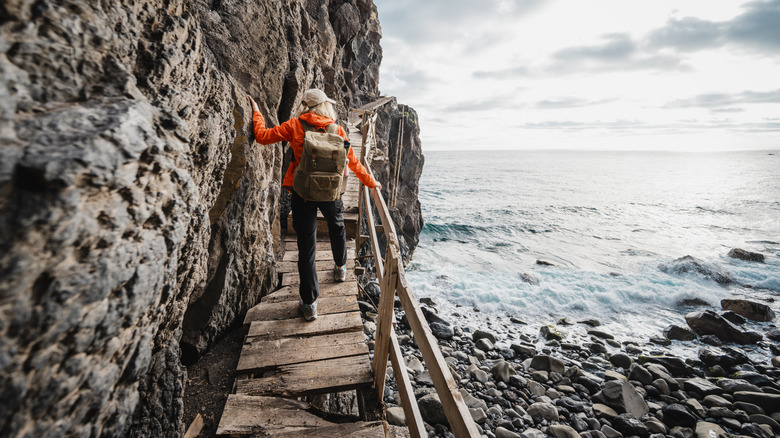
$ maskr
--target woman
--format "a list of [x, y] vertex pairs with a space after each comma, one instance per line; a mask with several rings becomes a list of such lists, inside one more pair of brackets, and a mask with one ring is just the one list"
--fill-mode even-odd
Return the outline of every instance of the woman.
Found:
[[[305, 132], [301, 120], [323, 132], [330, 124], [335, 123], [336, 117], [333, 105], [337, 102], [328, 98], [322, 90], [311, 89], [304, 92], [300, 118], [294, 118], [269, 129], [265, 129], [265, 122], [255, 101], [248, 95], [253, 111], [253, 125], [256, 142], [266, 145], [285, 140], [289, 142], [294, 154], [294, 160], [290, 164], [283, 181], [283, 187], [291, 192], [291, 207], [299, 254], [298, 266], [300, 282], [299, 289], [300, 298], [299, 307], [306, 321], [314, 320], [317, 316], [318, 283], [315, 260], [316, 252], [317, 210], [319, 209], [327, 221], [332, 252], [335, 264], [334, 273], [336, 281], [344, 281], [346, 277], [346, 237], [343, 219], [343, 204], [340, 198], [334, 201], [305, 201], [293, 188], [294, 172], [301, 158]], [[381, 185], [375, 181], [358, 160], [350, 146], [347, 156], [348, 166], [363, 184], [370, 188], [376, 187], [381, 190]], [[349, 140], [346, 133], [339, 125], [336, 133], [345, 140]]]

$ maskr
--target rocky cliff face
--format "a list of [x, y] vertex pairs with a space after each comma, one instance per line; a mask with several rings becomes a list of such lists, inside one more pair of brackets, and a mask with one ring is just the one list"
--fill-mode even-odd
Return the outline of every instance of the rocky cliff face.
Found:
[[0, 340], [0, 436], [178, 436], [181, 432], [182, 392], [186, 372], [181, 361], [195, 358], [276, 284], [275, 262], [279, 246], [279, 211], [282, 147], [254, 145], [246, 93], [253, 95], [271, 124], [287, 119], [305, 89], [317, 85], [339, 101], [340, 114], [377, 96], [380, 32], [374, 4], [369, 0], [210, 0], [125, 0], [110, 2], [79, 2], [64, 0], [10, 0], [0, 5]]

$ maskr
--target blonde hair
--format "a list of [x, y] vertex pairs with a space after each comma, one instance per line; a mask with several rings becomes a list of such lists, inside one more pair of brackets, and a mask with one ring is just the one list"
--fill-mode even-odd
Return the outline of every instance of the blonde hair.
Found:
[[336, 122], [336, 112], [333, 106], [330, 102], [325, 101], [315, 106], [310, 108], [302, 103], [299, 110], [298, 114], [299, 116], [307, 112], [310, 112], [321, 116], [326, 117]]

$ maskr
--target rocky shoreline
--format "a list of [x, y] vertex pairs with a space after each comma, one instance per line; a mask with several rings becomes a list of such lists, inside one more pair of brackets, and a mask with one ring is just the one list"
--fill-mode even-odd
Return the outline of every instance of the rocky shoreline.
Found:
[[[547, 436], [562, 438], [673, 437], [677, 438], [746, 436], [763, 438], [780, 435], [780, 329], [770, 323], [761, 325], [763, 333], [742, 328], [749, 321], [771, 322], [776, 317], [768, 306], [748, 300], [722, 300], [721, 311], [703, 310], [687, 313], [684, 321], [645, 341], [619, 340], [603, 329], [595, 318], [573, 322], [564, 319], [553, 325], [529, 325], [515, 317], [497, 318], [464, 309], [441, 316], [433, 300], [422, 298], [422, 309], [475, 422], [489, 438], [541, 438]], [[429, 374], [425, 369], [400, 305], [396, 299], [397, 332], [420, 409], [430, 436], [452, 437]], [[390, 423], [401, 425], [405, 421], [390, 367], [384, 398]], [[364, 314], [366, 334], [375, 335], [375, 310], [366, 302], [361, 305]], [[673, 353], [671, 346], [683, 342], [698, 350], [696, 358], [681, 358]], [[761, 350], [766, 360], [751, 359], [743, 350], [747, 347]], [[369, 286], [368, 293], [379, 291]]]

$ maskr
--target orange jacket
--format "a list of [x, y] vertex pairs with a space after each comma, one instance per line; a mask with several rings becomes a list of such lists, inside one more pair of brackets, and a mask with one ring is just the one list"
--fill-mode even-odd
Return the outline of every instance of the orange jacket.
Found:
[[[292, 192], [294, 172], [301, 158], [305, 132], [302, 125], [298, 119], [291, 119], [278, 126], [266, 129], [263, 116], [259, 112], [253, 111], [253, 126], [255, 138], [258, 143], [266, 145], [285, 140], [289, 142], [294, 154], [294, 160], [290, 164], [283, 181], [283, 186]], [[355, 156], [351, 146], [348, 152], [348, 166], [363, 184], [370, 188], [374, 188], [377, 184]], [[299, 117], [318, 129], [324, 129], [334, 121], [329, 118], [312, 113], [304, 113]], [[337, 134], [348, 141], [346, 133], [340, 125], [337, 130]]]

